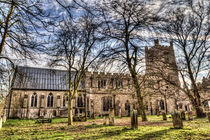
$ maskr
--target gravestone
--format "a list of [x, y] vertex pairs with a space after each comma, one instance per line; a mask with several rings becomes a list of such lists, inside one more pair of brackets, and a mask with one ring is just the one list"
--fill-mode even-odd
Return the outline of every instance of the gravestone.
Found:
[[114, 109], [112, 108], [110, 109], [109, 110], [109, 125], [112, 125], [110, 126], [114, 125], [114, 116], [115, 118]]
[[209, 122], [210, 122], [210, 112], [207, 113], [207, 114]]
[[119, 108], [119, 112], [118, 117], [121, 118], [122, 116], [121, 108]]
[[132, 129], [138, 129], [138, 114], [137, 110], [133, 110], [131, 114], [131, 125]]
[[162, 112], [162, 114], [163, 120], [167, 120], [167, 117], [165, 112]]
[[7, 119], [6, 115], [3, 115], [3, 123], [5, 123]]
[[0, 130], [2, 127], [2, 117], [0, 117]]
[[192, 111], [189, 111], [188, 114], [188, 120], [193, 120], [193, 116]]
[[172, 114], [173, 127], [177, 129], [183, 128], [183, 124], [182, 120], [181, 115], [176, 109]]
[[107, 117], [108, 116], [104, 115], [103, 125], [107, 125], [108, 124], [107, 121]]
[[157, 114], [157, 116], [160, 116], [160, 111], [158, 109]]
[[184, 111], [181, 111], [181, 118], [182, 120], [186, 120], [186, 116]]

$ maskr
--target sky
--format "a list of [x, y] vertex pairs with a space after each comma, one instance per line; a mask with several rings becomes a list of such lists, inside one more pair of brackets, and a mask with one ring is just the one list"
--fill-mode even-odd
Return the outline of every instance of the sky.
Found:
[[[19, 65], [23, 65], [35, 67], [48, 67], [48, 58], [50, 57], [45, 54], [41, 53], [35, 54], [36, 60], [35, 59], [36, 63], [34, 61], [28, 60], [23, 57], [18, 56], [11, 52], [9, 55], [15, 62], [15, 63]], [[52, 14], [57, 15], [60, 17], [65, 17], [68, 13], [65, 11], [63, 11], [61, 6], [54, 0], [46, 0], [46, 6], [42, 7], [47, 11], [48, 11]], [[155, 36], [151, 36], [151, 33], [147, 31], [146, 31], [141, 34], [143, 34], [145, 38], [156, 38]], [[161, 1], [164, 1], [162, 0], [156, 0], [152, 7], [153, 8], [157, 8], [159, 6]], [[142, 44], [142, 46], [151, 46], [153, 45], [153, 41]], [[84, 1], [90, 4], [94, 3], [97, 0], [86, 0]], [[78, 14], [80, 13], [80, 9], [78, 10], [76, 10], [74, 9], [73, 13], [77, 15]], [[66, 5], [72, 2], [72, 0], [66, 0], [65, 3]], [[165, 45], [169, 44], [169, 42], [161, 42], [161, 44]], [[47, 33], [46, 31], [42, 31], [40, 32]], [[205, 73], [201, 74], [204, 75], [205, 75]], [[177, 52], [176, 48], [175, 51], [176, 52]], [[6, 51], [10, 52], [9, 50]], [[165, 37], [164, 34], [163, 37]]]

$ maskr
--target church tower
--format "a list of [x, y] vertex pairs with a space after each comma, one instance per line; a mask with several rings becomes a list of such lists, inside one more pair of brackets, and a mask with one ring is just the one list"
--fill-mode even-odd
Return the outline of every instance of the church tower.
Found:
[[170, 42], [170, 46], [164, 46], [159, 44], [159, 40], [154, 40], [154, 46], [149, 48], [147, 47], [145, 48], [145, 52], [146, 58], [145, 56], [146, 66], [146, 87], [148, 95], [152, 95], [149, 100], [153, 101], [153, 109], [155, 113], [153, 114], [158, 114], [158, 112], [164, 112], [168, 113], [175, 109], [176, 107], [176, 101], [175, 99], [178, 92], [179, 94], [179, 90], [176, 89], [174, 85], [179, 84], [179, 81], [177, 68], [175, 55], [172, 42]]

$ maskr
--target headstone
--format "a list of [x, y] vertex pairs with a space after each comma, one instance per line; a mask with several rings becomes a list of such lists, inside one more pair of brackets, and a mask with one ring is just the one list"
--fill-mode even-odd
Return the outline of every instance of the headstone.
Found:
[[176, 109], [172, 114], [173, 127], [177, 129], [183, 128], [183, 123], [181, 117], [181, 115]]
[[104, 116], [104, 121], [103, 125], [107, 125], [107, 118], [108, 117]]
[[119, 108], [119, 112], [118, 117], [121, 118], [122, 116], [121, 108]]
[[163, 120], [167, 120], [167, 117], [165, 112], [162, 112]]
[[210, 122], [210, 112], [207, 113], [207, 114], [209, 122]]
[[3, 123], [5, 123], [7, 119], [6, 115], [3, 115]]
[[0, 128], [2, 128], [2, 117], [0, 117]]
[[188, 114], [188, 120], [193, 120], [193, 116], [192, 111], [189, 111]]
[[183, 111], [181, 111], [181, 118], [182, 120], [186, 120], [185, 112]]
[[115, 118], [114, 109], [112, 108], [110, 109], [109, 110], [109, 125], [112, 125], [110, 126], [114, 125], [114, 116]]
[[137, 110], [133, 110], [131, 114], [131, 125], [132, 129], [138, 129], [138, 114]]
[[158, 109], [157, 111], [157, 116], [159, 116], [160, 115], [160, 111]]

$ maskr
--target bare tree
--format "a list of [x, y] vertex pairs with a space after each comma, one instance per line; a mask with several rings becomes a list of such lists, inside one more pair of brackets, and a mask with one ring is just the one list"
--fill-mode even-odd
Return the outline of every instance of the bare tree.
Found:
[[[198, 89], [198, 85], [200, 74], [205, 73], [205, 71], [209, 69], [209, 57], [208, 57], [210, 49], [209, 39], [210, 31], [210, 11], [209, 2], [204, 0], [205, 1], [198, 1], [188, 0], [184, 5], [182, 0], [182, 5], [181, 7], [179, 1], [176, 6], [167, 12], [167, 15], [163, 15], [164, 22], [161, 27], [163, 33], [167, 33], [166, 37], [172, 39], [175, 44], [177, 54], [178, 58], [178, 67], [177, 72], [179, 72], [181, 84], [174, 83], [170, 79], [166, 78], [167, 76], [162, 73], [162, 78], [168, 83], [176, 87], [183, 92], [188, 96], [190, 101], [196, 112], [197, 117], [204, 117], [205, 115], [203, 111], [201, 101], [200, 94]], [[172, 5], [166, 6], [168, 7]]]
[[68, 93], [69, 98], [68, 105], [68, 125], [73, 125], [73, 116], [72, 112], [73, 107], [72, 102], [78, 92], [79, 89], [86, 88], [82, 81], [85, 73], [94, 61], [98, 58], [101, 53], [100, 42], [104, 39], [96, 34], [98, 28], [100, 24], [92, 15], [86, 12], [82, 12], [79, 17], [66, 19], [62, 22], [61, 22], [56, 34], [55, 44], [52, 48], [52, 54], [49, 54], [54, 58], [51, 62], [51, 66], [60, 66], [65, 68], [68, 72], [68, 82], [69, 86], [68, 90], [69, 94]]
[[148, 29], [147, 26], [152, 22], [151, 13], [152, 10], [149, 12], [148, 6], [148, 2], [144, 1], [130, 0], [123, 0], [117, 1], [115, 0], [107, 1], [106, 0], [99, 4], [98, 4], [100, 16], [103, 18], [104, 24], [102, 29], [102, 33], [107, 36], [110, 40], [110, 45], [106, 50], [103, 57], [105, 62], [119, 64], [131, 74], [132, 79], [135, 90], [137, 96], [138, 102], [140, 109], [140, 113], [142, 117], [142, 121], [147, 121], [145, 110], [141, 88], [142, 79], [145, 78], [139, 78], [139, 70], [142, 65], [140, 64], [143, 62], [144, 56], [142, 52], [143, 48], [143, 44], [145, 36], [143, 36], [143, 32]]
[[28, 58], [32, 58], [34, 54], [34, 50], [35, 51], [42, 49], [43, 47], [44, 42], [39, 38], [40, 34], [43, 38], [44, 34], [43, 30], [48, 28], [48, 26], [52, 23], [49, 17], [50, 17], [50, 13], [45, 9], [44, 8], [45, 4], [44, 1], [35, 1], [27, 0], [29, 1], [21, 0], [0, 0], [0, 35], [1, 33], [0, 42], [0, 55], [3, 55], [3, 49], [4, 51], [4, 57], [7, 53], [11, 54], [12, 53], [16, 53]]

